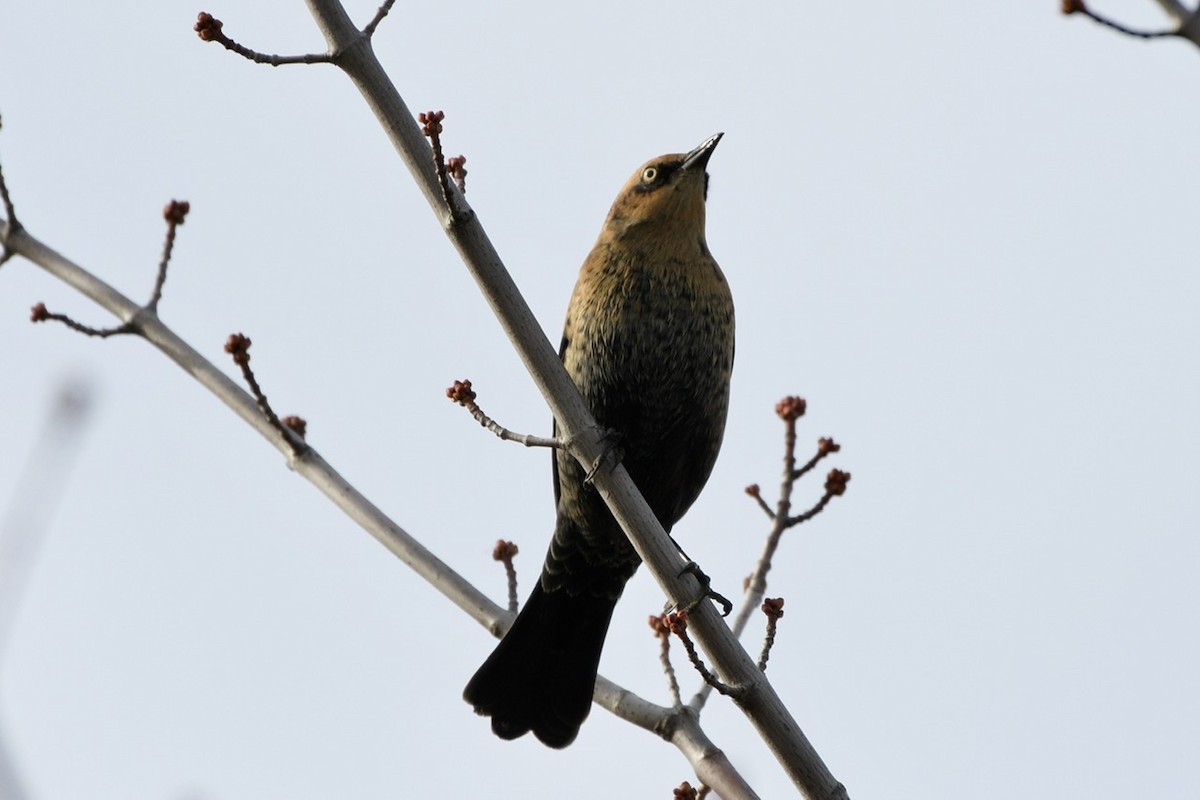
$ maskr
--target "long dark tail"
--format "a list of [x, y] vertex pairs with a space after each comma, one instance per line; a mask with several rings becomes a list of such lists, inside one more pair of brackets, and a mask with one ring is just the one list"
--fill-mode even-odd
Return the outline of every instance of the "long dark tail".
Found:
[[571, 596], [564, 590], [545, 593], [539, 581], [509, 631], [468, 683], [462, 696], [479, 714], [492, 717], [491, 728], [502, 739], [515, 739], [531, 731], [549, 747], [562, 748], [572, 743], [589, 712], [601, 652], [616, 601], [594, 596]]

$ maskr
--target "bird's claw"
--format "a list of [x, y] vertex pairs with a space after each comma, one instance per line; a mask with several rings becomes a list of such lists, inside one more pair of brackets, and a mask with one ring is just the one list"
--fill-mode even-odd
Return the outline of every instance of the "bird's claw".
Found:
[[669, 604], [664, 611], [669, 612], [679, 610], [690, 612], [698, 606], [705, 600], [711, 600], [721, 606], [721, 616], [726, 617], [731, 613], [733, 606], [732, 602], [724, 596], [711, 588], [711, 579], [699, 566], [696, 562], [689, 560], [681, 570], [679, 576], [689, 573], [696, 577], [701, 586], [701, 592], [681, 608], [678, 604]]
[[585, 487], [592, 487], [595, 477], [606, 464], [611, 468], [616, 466], [623, 459], [623, 453], [617, 441], [617, 432], [611, 429], [604, 429], [601, 433], [601, 440], [603, 444], [603, 450], [593, 462], [585, 475], [583, 483]]

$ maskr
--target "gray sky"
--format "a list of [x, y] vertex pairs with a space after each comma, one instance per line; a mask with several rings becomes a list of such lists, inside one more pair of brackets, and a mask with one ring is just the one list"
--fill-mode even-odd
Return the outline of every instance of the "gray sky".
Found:
[[[709, 243], [735, 290], [739, 327], [732, 410], [724, 450], [704, 495], [675, 533], [721, 589], [736, 593], [767, 529], [743, 486], [777, 487], [782, 428], [771, 407], [785, 393], [808, 397], [801, 441], [832, 434], [845, 448], [831, 463], [854, 473], [848, 495], [784, 541], [768, 591], [788, 601], [769, 676], [834, 773], [857, 799], [1184, 796], [1200, 735], [1196, 579], [1200, 566], [1199, 274], [1190, 250], [1200, 184], [1189, 169], [1200, 108], [1183, 89], [1200, 79], [1200, 51], [1185, 42], [1142, 43], [1060, 14], [1047, 3], [772, 3], [737, 10], [725, 4], [399, 4], [374, 44], [412, 110], [445, 109], [447, 151], [468, 155], [468, 198], [555, 343], [572, 284], [617, 189], [643, 160], [727, 133], [710, 165]], [[691, 772], [673, 748], [597, 709], [568, 751], [496, 740], [459, 695], [493, 641], [284, 466], [283, 458], [144, 341], [98, 341], [26, 320], [35, 301], [101, 325], [106, 315], [25, 261], [0, 268], [0, 502], [8, 503], [59, 384], [79, 375], [97, 392], [97, 406], [0, 663], [0, 730], [34, 797], [106, 800], [453, 797], [664, 797]], [[148, 296], [162, 240], [161, 207], [173, 197], [192, 201], [160, 310], [165, 322], [235, 375], [220, 348], [231, 331], [251, 336], [256, 370], [276, 408], [308, 418], [310, 443], [439, 557], [502, 601], [503, 574], [487, 555], [497, 537], [517, 540], [523, 596], [538, 568], [554, 517], [547, 454], [497, 442], [442, 396], [453, 378], [471, 377], [488, 412], [516, 430], [548, 433], [549, 414], [427, 206], [347, 79], [332, 67], [258, 67], [194, 37], [195, 12], [212, 11], [232, 37], [268, 53], [322, 50], [322, 39], [301, 3], [5, 3], [0, 11], [0, 159], [29, 230], [137, 300]], [[619, 607], [601, 671], [658, 703], [667, 696], [645, 617], [662, 606], [653, 581], [639, 574]], [[705, 727], [765, 797], [788, 796], [791, 786], [740, 714], [718, 699], [705, 712]], [[1132, 24], [1158, 21], [1150, 0], [1112, 0], [1104, 7]], [[799, 504], [820, 496], [816, 480], [798, 490]]]

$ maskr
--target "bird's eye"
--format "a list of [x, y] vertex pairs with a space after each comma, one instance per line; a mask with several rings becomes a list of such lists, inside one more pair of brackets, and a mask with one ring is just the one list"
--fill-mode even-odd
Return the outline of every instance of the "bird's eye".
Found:
[[658, 169], [652, 166], [644, 169], [641, 177], [642, 183], [647, 184], [653, 183], [658, 176]]

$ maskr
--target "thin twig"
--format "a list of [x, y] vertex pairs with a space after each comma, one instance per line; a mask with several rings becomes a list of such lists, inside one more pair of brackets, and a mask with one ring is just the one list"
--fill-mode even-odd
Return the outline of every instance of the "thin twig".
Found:
[[756, 484], [751, 484], [745, 488], [745, 493], [754, 499], [760, 508], [767, 515], [769, 519], [774, 520], [776, 517], [775, 513], [762, 497], [760, 485]]
[[778, 620], [784, 615], [783, 608], [784, 602], [783, 598], [767, 598], [760, 607], [767, 618], [766, 634], [758, 665], [761, 671], [765, 672], [770, 652], [774, 645]]
[[[747, 584], [747, 594], [757, 599], [766, 588], [765, 578], [771, 567], [773, 555], [786, 528], [791, 505], [791, 497], [796, 478], [797, 471], [795, 467], [796, 431], [797, 420], [806, 413], [807, 401], [800, 396], [787, 396], [775, 405], [776, 414], [785, 422], [783, 470], [779, 496], [772, 517], [774, 522], [761, 555]], [[746, 604], [738, 619], [739, 627], [735, 625], [735, 633], [740, 636], [751, 608], [754, 604]]]
[[332, 63], [334, 59], [331, 53], [284, 56], [263, 54], [241, 45], [222, 32], [223, 22], [206, 12], [201, 12], [193, 28], [203, 41], [211, 41], [219, 43], [227, 49], [240, 55], [256, 63], [278, 66], [292, 64]]
[[802, 477], [814, 468], [823, 459], [829, 455], [840, 451], [841, 447], [832, 438], [826, 437], [818, 439], [818, 449], [816, 454], [807, 462], [799, 468], [793, 471], [792, 476], [794, 480]]
[[649, 616], [648, 622], [655, 635], [660, 640], [660, 661], [668, 681], [668, 688], [672, 703], [677, 708], [682, 706], [682, 701], [680, 688], [674, 668], [669, 656], [670, 648], [670, 638], [671, 630], [667, 614]]
[[164, 208], [163, 215], [168, 224], [162, 255], [151, 296], [146, 308], [155, 313], [161, 298], [166, 279], [167, 271], [173, 250], [177, 227], [183, 224], [190, 209], [190, 204], [186, 201], [179, 201], [173, 200]]
[[456, 380], [452, 386], [446, 389], [446, 394], [449, 399], [467, 409], [478, 423], [504, 441], [514, 441], [529, 447], [565, 448], [565, 444], [559, 439], [516, 433], [504, 427], [485, 414], [475, 402], [476, 394], [472, 389], [471, 380]]
[[[301, 419], [299, 436], [293, 436], [298, 431], [284, 422], [277, 416], [260, 386], [250, 366], [250, 356], [248, 351], [252, 343], [251, 339], [240, 333], [229, 335], [224, 350], [231, 355], [235, 364], [239, 366], [245, 380], [261, 411], [272, 427], [280, 433], [288, 444], [294, 458], [300, 458], [308, 449], [308, 445], [302, 441], [304, 424]], [[287, 420], [295, 420], [298, 418], [290, 417]]]
[[783, 528], [787, 529], [808, 521], [822, 511], [835, 496], [841, 496], [846, 491], [846, 485], [851, 478], [851, 474], [834, 468], [827, 475], [824, 494], [812, 508], [801, 514], [788, 518], [784, 523]]
[[452, 192], [445, 159], [439, 135], [444, 131], [442, 122], [446, 116], [442, 110], [421, 112], [417, 118], [422, 127], [422, 132], [430, 141], [436, 171], [446, 209], [451, 215], [451, 221], [458, 221], [458, 213], [452, 200]]
[[373, 36], [378, 26], [390, 11], [396, 0], [385, 0], [385, 2], [380, 6], [372, 20], [364, 27], [362, 32], [369, 38]]
[[499, 540], [494, 547], [492, 555], [493, 559], [502, 563], [505, 569], [508, 594], [508, 610], [513, 613], [517, 612], [519, 606], [518, 597], [517, 574], [512, 560], [519, 552], [518, 546], [511, 541]]
[[[810, 519], [824, 509], [834, 496], [844, 493], [851, 475], [834, 469], [827, 477], [824, 496], [811, 508], [798, 516], [790, 516], [791, 498], [796, 480], [808, 472], [824, 457], [840, 450], [840, 446], [829, 437], [819, 439], [817, 453], [802, 468], [796, 469], [796, 423], [806, 411], [806, 400], [797, 396], [789, 396], [782, 399], [775, 407], [776, 414], [785, 422], [783, 470], [779, 497], [775, 509], [771, 510], [761, 495], [761, 490], [756, 483], [745, 490], [767, 514], [773, 523], [752, 573], [746, 578], [742, 605], [732, 625], [732, 633], [739, 639], [747, 627], [751, 615], [765, 593], [767, 584], [766, 577], [771, 568], [773, 559], [786, 530]], [[688, 706], [698, 711], [702, 709], [709, 695], [709, 687], [705, 684], [691, 699]]]
[[449, 158], [446, 165], [449, 173], [461, 193], [465, 196], [466, 192], [465, 182], [468, 171], [465, 167], [466, 159], [465, 155], [460, 155]]
[[30, 322], [57, 321], [62, 323], [71, 329], [89, 336], [104, 338], [116, 335], [129, 335], [138, 333], [133, 323], [129, 322], [109, 328], [94, 328], [78, 322], [64, 314], [49, 312], [45, 304], [39, 302], [31, 308]]
[[666, 615], [666, 623], [672, 633], [679, 637], [693, 666], [707, 684], [723, 695], [737, 698], [745, 694], [743, 689], [725, 684], [704, 665], [695, 646], [687, 632], [687, 625], [688, 615], [686, 611], [680, 611]]

